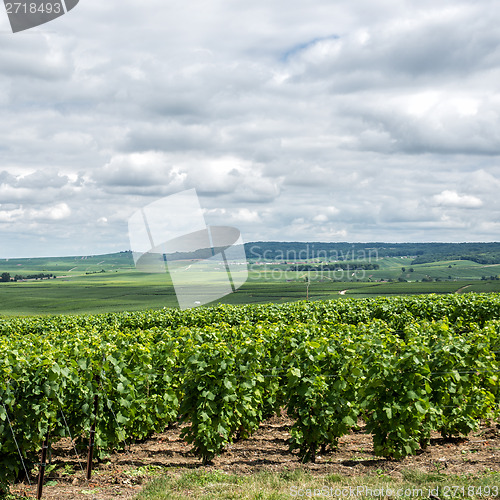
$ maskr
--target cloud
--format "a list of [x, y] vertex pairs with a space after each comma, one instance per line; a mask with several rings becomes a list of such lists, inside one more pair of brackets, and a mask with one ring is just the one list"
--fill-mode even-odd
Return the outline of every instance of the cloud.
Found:
[[18, 178], [14, 184], [16, 187], [23, 188], [38, 188], [43, 185], [44, 189], [49, 188], [59, 189], [68, 184], [69, 180], [67, 176], [61, 175], [57, 172], [49, 172], [38, 170], [34, 172]]
[[27, 209], [22, 207], [11, 209], [2, 210], [0, 205], [0, 222], [23, 222], [32, 223], [38, 221], [58, 221], [69, 218], [71, 211], [70, 207], [65, 203], [59, 203], [54, 205], [43, 207], [38, 209], [32, 208]]
[[469, 208], [478, 208], [482, 206], [483, 202], [478, 198], [474, 196], [468, 195], [464, 195], [458, 194], [456, 191], [446, 190], [438, 194], [433, 196], [433, 199], [436, 204], [440, 206], [450, 207]]
[[29, 219], [36, 220], [42, 220], [46, 219], [55, 221], [59, 221], [67, 218], [71, 215], [71, 210], [66, 203], [60, 203], [55, 205], [43, 208], [39, 210], [30, 210], [27, 215]]
[[149, 0], [147, 7], [133, 0], [87, 1], [67, 16], [29, 32], [11, 35], [6, 16], [0, 18], [0, 29], [4, 29], [0, 51], [0, 240], [0, 255], [92, 253], [127, 249], [126, 221], [133, 211], [163, 196], [194, 187], [212, 223], [237, 225], [245, 240], [315, 240], [464, 241], [498, 239], [500, 168], [500, 32], [500, 12], [490, 0], [442, 2], [421, 1], [333, 2], [326, 0], [251, 3], [195, 0], [188, 5]]
[[313, 221], [322, 223], [327, 222], [330, 220], [334, 219], [341, 212], [336, 208], [332, 206], [328, 207], [325, 207], [324, 211], [321, 213], [313, 217]]
[[261, 219], [257, 211], [248, 209], [247, 208], [243, 208], [237, 210], [232, 216], [233, 220], [240, 224], [248, 222], [261, 222]]
[[173, 181], [179, 183], [176, 187], [177, 189], [182, 186], [182, 175], [177, 172], [167, 163], [165, 158], [161, 153], [153, 152], [146, 152], [144, 153], [135, 153], [127, 155], [118, 155], [114, 157], [100, 170], [95, 173], [94, 179], [106, 186], [123, 186], [135, 188], [170, 185]]
[[22, 216], [24, 212], [21, 208], [3, 210], [0, 205], [0, 222], [14, 222], [14, 221]]

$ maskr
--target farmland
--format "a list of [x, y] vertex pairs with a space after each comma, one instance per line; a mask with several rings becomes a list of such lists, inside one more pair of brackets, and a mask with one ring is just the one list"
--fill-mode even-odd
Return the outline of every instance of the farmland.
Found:
[[[307, 299], [312, 300], [324, 300], [341, 299], [349, 296], [364, 297], [434, 293], [500, 292], [500, 264], [482, 264], [467, 260], [444, 260], [412, 265], [414, 258], [385, 256], [376, 259], [377, 269], [356, 271], [343, 271], [328, 270], [314, 258], [305, 263], [312, 269], [308, 271], [295, 271], [293, 265], [279, 260], [262, 261], [257, 259], [249, 260], [248, 280], [237, 292], [218, 300], [218, 304], [283, 303]], [[17, 275], [24, 276], [40, 273], [53, 275], [56, 279], [32, 279], [0, 284], [0, 314], [11, 316], [39, 314], [96, 313], [144, 310], [178, 306], [172, 282], [168, 273], [150, 274], [142, 273], [136, 270], [129, 252], [95, 256], [25, 259], [0, 259], [0, 274], [7, 273], [12, 277]], [[345, 260], [344, 265], [355, 268], [361, 262]], [[210, 280], [217, 281], [221, 273], [206, 274]]]
[[71, 435], [82, 442], [93, 422], [96, 426], [97, 455], [105, 456], [108, 450], [124, 448], [126, 441], [142, 440], [170, 425], [183, 424], [181, 437], [203, 464], [209, 464], [235, 440], [244, 440], [256, 432], [262, 422], [284, 411], [291, 420], [289, 450], [301, 462], [315, 462], [322, 449], [336, 449], [341, 438], [363, 423], [363, 432], [371, 436], [374, 455], [397, 460], [424, 450], [434, 432], [446, 439], [469, 435], [485, 419], [498, 417], [499, 402], [500, 296], [496, 294], [457, 294], [441, 296], [376, 298], [238, 306], [223, 305], [180, 312], [176, 309], [86, 316], [62, 316], [3, 319], [0, 332], [0, 441], [1, 479], [6, 485], [35, 464], [41, 443], [48, 437], [54, 441]]
[[[0, 272], [17, 280], [0, 282], [0, 483], [18, 492], [25, 473], [35, 481], [42, 442], [47, 438], [55, 450], [51, 476], [58, 485], [79, 462], [67, 459], [77, 450], [85, 456], [90, 427], [96, 426], [96, 460], [111, 457], [141, 443], [175, 439], [189, 457], [189, 468], [221, 463], [227, 450], [246, 446], [274, 420], [285, 429], [280, 455], [305, 466], [339, 452], [349, 439], [360, 440], [373, 458], [390, 461], [416, 460], [436, 440], [453, 443], [484, 431], [485, 422], [495, 422], [500, 411], [498, 353], [500, 349], [500, 266], [488, 256], [470, 256], [476, 260], [430, 258], [383, 254], [374, 261], [343, 260], [331, 263], [314, 258], [299, 262], [256, 258], [248, 260], [248, 281], [236, 292], [222, 298], [210, 306], [180, 312], [169, 273], [147, 274], [136, 271], [129, 252], [107, 255], [42, 259], [1, 259]], [[129, 474], [171, 467], [168, 463], [145, 460]], [[207, 281], [218, 282], [222, 273], [205, 270]], [[107, 468], [93, 461], [103, 475]], [[51, 498], [59, 498], [55, 486]]]

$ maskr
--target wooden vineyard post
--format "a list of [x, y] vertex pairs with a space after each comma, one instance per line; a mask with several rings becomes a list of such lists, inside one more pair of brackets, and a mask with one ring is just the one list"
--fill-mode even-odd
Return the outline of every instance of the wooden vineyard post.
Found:
[[46, 465], [47, 453], [48, 446], [49, 440], [49, 434], [48, 432], [42, 446], [41, 460], [38, 479], [37, 495], [37, 499], [39, 500], [42, 498], [43, 486], [44, 477]]
[[92, 468], [93, 454], [95, 439], [95, 434], [96, 424], [98, 409], [98, 398], [97, 393], [94, 397], [94, 410], [93, 414], [94, 416], [94, 421], [91, 426], [90, 433], [89, 442], [89, 446], [87, 462], [87, 480], [91, 479]]

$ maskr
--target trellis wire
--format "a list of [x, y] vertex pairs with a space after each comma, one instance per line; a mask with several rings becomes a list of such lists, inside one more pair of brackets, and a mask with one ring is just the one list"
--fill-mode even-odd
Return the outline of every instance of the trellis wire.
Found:
[[13, 429], [5, 404], [1, 403], [6, 413], [6, 416], [12, 433], [13, 437], [15, 443], [25, 472], [30, 486], [31, 488], [31, 483], [28, 472], [25, 465], [20, 448], [17, 442]]
[[61, 407], [60, 406], [60, 411], [64, 421], [70, 437], [71, 442], [77, 457], [78, 463], [83, 474], [84, 473], [85, 475], [85, 472], [81, 463], [79, 455], [72, 437], [70, 429], [68, 425], [63, 411]]

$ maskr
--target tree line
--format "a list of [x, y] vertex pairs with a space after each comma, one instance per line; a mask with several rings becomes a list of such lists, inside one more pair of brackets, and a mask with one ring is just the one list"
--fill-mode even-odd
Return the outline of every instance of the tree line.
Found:
[[354, 263], [338, 263], [324, 264], [324, 263], [315, 265], [311, 264], [299, 264], [291, 266], [288, 270], [291, 271], [319, 271], [317, 270], [326, 271], [336, 271], [345, 270], [349, 271], [360, 270], [375, 270], [379, 269], [380, 265], [373, 263], [360, 263], [356, 262]]
[[3, 272], [0, 276], [0, 282], [8, 282], [13, 281], [15, 282], [23, 280], [36, 279], [34, 280], [43, 279], [52, 279], [57, 277], [51, 273], [49, 274], [40, 273], [27, 275], [25, 276], [17, 274], [13, 277], [7, 272]]

